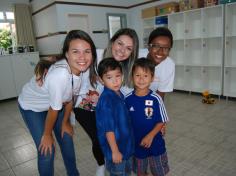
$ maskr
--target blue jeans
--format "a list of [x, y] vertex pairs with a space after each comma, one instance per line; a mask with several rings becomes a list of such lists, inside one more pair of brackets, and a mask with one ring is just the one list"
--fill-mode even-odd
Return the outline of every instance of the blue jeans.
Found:
[[117, 164], [116, 164], [111, 161], [107, 160], [105, 161], [106, 169], [109, 171], [110, 175], [111, 176], [129, 176], [131, 174], [132, 166], [132, 160], [131, 158], [127, 160], [123, 160], [121, 163]]
[[[35, 112], [30, 110], [26, 110], [22, 109], [19, 104], [19, 108], [22, 115], [23, 119], [27, 126], [31, 134], [35, 144], [37, 148], [38, 156], [38, 168], [40, 176], [53, 176], [54, 174], [54, 161], [55, 149], [53, 145], [53, 150], [52, 154], [48, 153], [46, 156], [41, 154], [38, 149], [41, 141], [42, 136], [44, 131], [44, 127], [47, 115], [47, 111], [41, 112]], [[67, 173], [68, 176], [79, 176], [79, 173], [76, 166], [76, 161], [73, 141], [72, 137], [69, 134], [65, 133], [64, 134], [63, 138], [61, 138], [61, 130], [62, 122], [64, 114], [64, 110], [63, 109], [58, 112], [58, 116], [54, 126], [54, 133], [57, 141], [60, 147], [65, 166]]]

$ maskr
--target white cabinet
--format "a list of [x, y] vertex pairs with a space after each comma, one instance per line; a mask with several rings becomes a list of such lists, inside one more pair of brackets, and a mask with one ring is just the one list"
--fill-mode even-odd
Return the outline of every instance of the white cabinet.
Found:
[[15, 97], [17, 96], [16, 92], [16, 88], [15, 85], [13, 72], [12, 68], [11, 57], [9, 56], [0, 56], [0, 100], [6, 99], [10, 98]]
[[223, 23], [224, 18], [223, 9], [224, 5], [217, 5], [219, 6], [214, 6], [171, 14], [168, 15], [168, 27], [172, 32], [174, 39], [174, 44], [170, 54], [171, 58], [173, 58], [176, 64], [176, 70], [174, 88], [178, 90], [181, 90], [197, 92], [203, 92], [204, 90], [208, 90], [212, 93], [218, 95], [222, 95], [223, 73], [223, 46], [224, 42]]
[[155, 27], [155, 17], [150, 17], [152, 18], [147, 18], [143, 19], [143, 43], [144, 47], [147, 47], [149, 34], [152, 32]]
[[143, 21], [143, 44], [144, 48], [146, 48], [148, 43], [148, 39], [151, 32], [157, 27], [163, 26], [167, 26], [168, 21], [168, 17], [164, 15], [165, 16], [159, 16], [148, 18], [144, 18]]
[[236, 3], [232, 3], [230, 4], [226, 4], [225, 7], [225, 47], [224, 66], [224, 80], [223, 95], [225, 96], [236, 97]]
[[30, 53], [20, 53], [11, 55], [1, 56], [0, 57], [0, 100], [11, 98], [18, 96], [24, 84], [33, 76], [34, 72], [34, 68], [37, 63], [39, 60], [39, 53], [37, 52], [34, 52]]
[[17, 95], [19, 95], [24, 84], [28, 82], [33, 75], [34, 73], [34, 69], [39, 60], [39, 57], [38, 52], [34, 52], [32, 53], [22, 54], [18, 54], [12, 55], [12, 67], [14, 71], [14, 75], [16, 87]]

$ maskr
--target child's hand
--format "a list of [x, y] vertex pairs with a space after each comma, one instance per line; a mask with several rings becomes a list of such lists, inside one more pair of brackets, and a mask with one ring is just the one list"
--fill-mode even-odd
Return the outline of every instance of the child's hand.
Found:
[[74, 132], [73, 127], [70, 123], [71, 122], [64, 122], [66, 123], [62, 123], [61, 137], [63, 138], [64, 133], [66, 132], [67, 133], [71, 136], [73, 136]]
[[123, 158], [122, 154], [118, 151], [116, 152], [112, 152], [112, 161], [116, 164], [118, 164], [122, 162], [122, 158]]
[[161, 128], [161, 132], [162, 136], [165, 136], [166, 132], [166, 124], [162, 126], [164, 127]]
[[140, 144], [142, 146], [145, 148], [149, 148], [151, 145], [153, 140], [153, 136], [149, 134], [145, 136], [142, 140]]

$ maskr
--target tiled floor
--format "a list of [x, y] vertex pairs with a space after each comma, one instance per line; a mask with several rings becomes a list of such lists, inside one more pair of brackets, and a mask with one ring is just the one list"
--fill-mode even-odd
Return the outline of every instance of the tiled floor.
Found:
[[[217, 103], [213, 105], [201, 104], [201, 96], [197, 95], [190, 95], [186, 93], [175, 92], [170, 94], [166, 97], [165, 101], [170, 119], [167, 129], [166, 140], [171, 171], [169, 176], [236, 176], [236, 101], [217, 100]], [[36, 163], [36, 150], [30, 135], [27, 130], [22, 120], [17, 108], [17, 102], [15, 98], [14, 100], [0, 101], [0, 176], [25, 176], [38, 175]], [[92, 156], [91, 149], [91, 144], [86, 135], [79, 125], [76, 124], [74, 140], [76, 148], [77, 162], [78, 167], [82, 176], [93, 176], [96, 168], [96, 164]], [[60, 153], [58, 150], [55, 163], [55, 176], [66, 176]]]

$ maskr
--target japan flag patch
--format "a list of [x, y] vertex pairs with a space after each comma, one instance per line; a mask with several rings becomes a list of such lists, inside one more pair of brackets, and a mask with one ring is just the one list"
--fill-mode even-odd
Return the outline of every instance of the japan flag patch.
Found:
[[145, 100], [145, 105], [148, 106], [153, 106], [153, 100]]

